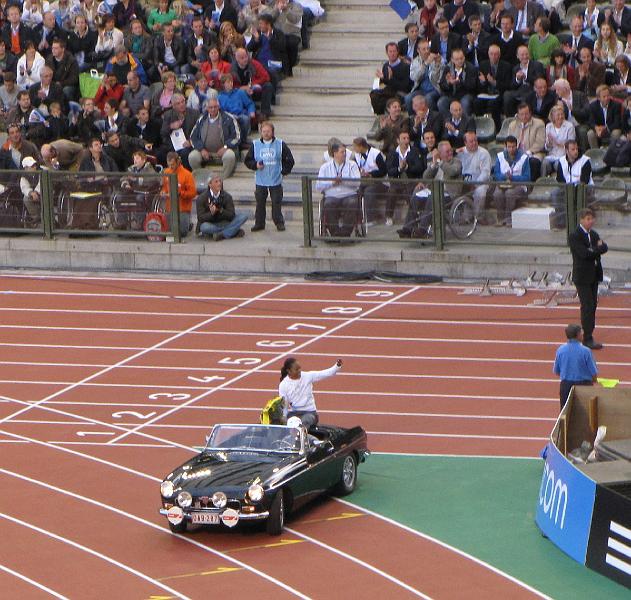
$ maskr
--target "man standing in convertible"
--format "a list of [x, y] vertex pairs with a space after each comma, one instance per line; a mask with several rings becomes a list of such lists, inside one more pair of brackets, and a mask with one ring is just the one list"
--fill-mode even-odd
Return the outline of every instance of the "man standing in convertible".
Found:
[[342, 368], [342, 360], [338, 359], [335, 365], [328, 369], [321, 371], [311, 371], [303, 372], [300, 365], [295, 357], [288, 357], [284, 362], [281, 372], [281, 379], [279, 387], [279, 396], [284, 398], [288, 410], [286, 418], [299, 417], [307, 430], [317, 425], [319, 418], [313, 393], [313, 383], [335, 375]]

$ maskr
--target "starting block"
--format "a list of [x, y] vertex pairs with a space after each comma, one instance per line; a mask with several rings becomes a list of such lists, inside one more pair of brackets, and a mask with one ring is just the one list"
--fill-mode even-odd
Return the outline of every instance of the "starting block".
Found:
[[512, 279], [506, 282], [501, 282], [496, 285], [491, 285], [488, 278], [482, 287], [465, 288], [459, 295], [476, 295], [482, 297], [487, 297], [499, 295], [510, 295], [519, 297], [525, 295], [526, 290], [520, 283], [516, 282]]
[[579, 303], [578, 295], [575, 290], [554, 290], [545, 294], [543, 298], [536, 299], [528, 306], [549, 307], [554, 307], [560, 305]]

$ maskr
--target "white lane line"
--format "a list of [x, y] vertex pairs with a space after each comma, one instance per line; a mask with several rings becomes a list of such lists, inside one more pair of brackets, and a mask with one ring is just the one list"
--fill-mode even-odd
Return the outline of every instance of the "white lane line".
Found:
[[[479, 437], [495, 439], [547, 439], [545, 438], [528, 438], [512, 436], [469, 436], [466, 434], [449, 434], [427, 433], [420, 431], [411, 432], [389, 431], [367, 431], [367, 433], [378, 435], [419, 436], [456, 437]], [[75, 426], [80, 425], [87, 426], [91, 426], [91, 423], [82, 423], [75, 421], [13, 419], [5, 424], [51, 425], [60, 426]], [[209, 431], [209, 425], [181, 424], [182, 423], [172, 424], [156, 423], [146, 427], [161, 429], [194, 430], [200, 430]], [[422, 416], [425, 418], [454, 418], [478, 420], [483, 420], [488, 418], [484, 416], [466, 415], [444, 415], [428, 413]], [[517, 418], [517, 420], [539, 421], [544, 422], [556, 422], [556, 418]], [[128, 428], [129, 431], [139, 423], [120, 423], [119, 426], [123, 429]], [[260, 409], [241, 409], [235, 408], [224, 410], [255, 412], [260, 412]], [[508, 418], [491, 416], [490, 419], [499, 420], [509, 419]], [[114, 435], [110, 431], [107, 435]], [[97, 434], [100, 432], [92, 432], [92, 434]], [[404, 416], [406, 415], [394, 415], [392, 416]]]
[[[208, 392], [201, 397], [206, 396], [214, 391], [222, 390], [226, 387], [248, 375], [256, 373], [267, 374], [278, 374], [278, 369], [265, 369], [251, 370], [209, 367], [204, 371], [211, 373], [241, 373], [228, 381], [213, 388], [187, 385], [184, 381], [181, 385], [142, 384], [110, 383], [81, 382], [73, 383], [61, 381], [41, 380], [24, 380], [2, 379], [0, 383], [19, 384], [47, 384], [72, 386], [68, 391], [73, 388], [86, 386], [109, 387], [151, 388], [170, 389], [204, 389]], [[462, 381], [463, 377], [469, 380], [504, 382], [510, 382], [514, 381], [532, 383], [558, 383], [558, 378], [547, 378], [505, 377], [472, 375], [468, 374], [464, 376], [460, 374], [456, 375], [395, 373], [387, 373], [341, 372], [336, 376], [341, 377], [389, 379], [393, 378], [419, 380], [427, 379], [458, 380]], [[277, 361], [277, 356], [262, 365], [272, 364]], [[298, 346], [294, 351], [300, 351]], [[62, 392], [56, 392], [54, 397]], [[621, 380], [621, 384], [628, 383]]]
[[75, 388], [117, 368], [150, 352], [154, 349], [176, 340], [190, 332], [209, 324], [217, 319], [228, 316], [233, 312], [242, 308], [262, 297], [283, 288], [286, 284], [280, 284], [252, 298], [247, 301], [226, 310], [221, 313], [188, 328], [124, 359], [84, 378], [81, 381], [73, 383], [64, 388], [53, 393], [27, 407], [21, 409], [15, 413], [4, 417], [0, 419], [0, 424], [4, 423], [5, 421], [25, 412]]
[[[378, 359], [383, 361], [394, 360], [398, 362], [405, 361], [418, 361], [431, 362], [452, 361], [495, 364], [496, 363], [506, 363], [544, 365], [550, 365], [552, 361], [548, 359], [536, 359], [495, 357], [484, 357], [420, 355], [415, 356], [390, 354], [363, 354], [337, 352], [336, 356], [343, 358], [368, 359]], [[107, 363], [46, 362], [42, 361], [10, 361], [2, 360], [3, 364], [13, 365], [98, 368], [107, 367]], [[139, 369], [188, 371], [205, 371], [208, 367], [151, 365], [124, 365], [117, 367], [123, 369]], [[214, 354], [245, 353], [259, 355], [269, 355], [276, 356], [278, 352], [261, 350], [257, 349], [234, 350], [210, 349], [204, 350], [204, 354]], [[322, 357], [331, 357], [331, 352], [312, 352], [307, 350], [301, 353], [305, 356]], [[606, 362], [598, 361], [598, 365], [615, 366], [631, 366], [631, 362]]]
[[[153, 296], [149, 295], [105, 294], [93, 293], [89, 294], [68, 292], [32, 292], [4, 291], [0, 290], [0, 295], [22, 295], [88, 297], [103, 297], [129, 299], [148, 299], [187, 300], [198, 302], [241, 302], [247, 300], [248, 296], [185, 296], [179, 295], [173, 296], [159, 295]], [[132, 315], [195, 316], [200, 317], [211, 316], [211, 313], [174, 311], [158, 312], [93, 309], [83, 309], [40, 308], [20, 307], [2, 307], [0, 311], [30, 312], [111, 314]], [[521, 310], [534, 308], [530, 306], [511, 304], [464, 302], [410, 301], [401, 301], [391, 303], [398, 306], [468, 308], [499, 309], [508, 309]], [[381, 301], [360, 297], [354, 299], [286, 298], [262, 298], [262, 302], [270, 302], [325, 304], [329, 305], [337, 303], [348, 304], [362, 304], [373, 305], [380, 304]], [[599, 307], [599, 311], [620, 312], [628, 312], [628, 307]], [[576, 310], [576, 305], [559, 305], [554, 307], [542, 307], [548, 310]]]
[[[361, 319], [365, 323], [372, 323], [410, 325], [425, 325], [456, 326], [460, 327], [464, 326], [515, 327], [538, 328], [563, 328], [564, 321], [560, 319], [556, 322], [541, 322], [499, 321], [456, 320], [422, 319], [384, 318]], [[173, 329], [143, 329], [58, 326], [52, 325], [20, 325], [2, 324], [0, 328], [5, 329], [62, 330], [76, 330], [129, 332], [136, 333], [176, 333], [181, 330]], [[297, 314], [291, 315], [258, 314], [242, 315], [229, 314], [224, 316], [220, 313], [212, 318], [221, 316], [230, 319], [240, 319], [273, 320], [294, 321], [298, 318], [304, 321], [330, 321], [345, 322], [344, 318], [324, 316], [326, 317]], [[631, 326], [615, 325], [607, 325], [599, 323], [597, 328], [611, 330], [629, 330]], [[202, 335], [213, 334], [213, 332], [196, 332]]]
[[285, 527], [285, 530], [296, 536], [321, 547], [324, 549], [355, 563], [369, 570], [411, 593], [415, 596], [428, 600], [433, 599], [419, 590], [369, 563], [345, 552], [337, 548], [331, 546], [313, 537], [300, 532], [292, 528]]
[[[401, 398], [407, 399], [412, 398], [437, 398], [467, 400], [500, 401], [556, 402], [558, 405], [558, 398], [550, 397], [489, 395], [473, 395], [451, 394], [408, 392], [374, 392], [352, 391], [318, 390], [318, 395], [349, 396], [367, 396]], [[278, 389], [270, 388], [262, 388], [233, 387], [225, 388], [222, 392], [239, 393], [247, 392], [276, 393]], [[176, 406], [172, 404], [164, 405], [149, 403], [133, 403], [119, 402], [113, 399], [111, 403], [104, 403], [104, 405], [150, 407], [172, 408]], [[47, 404], [83, 404], [78, 401], [51, 401]], [[178, 389], [206, 389], [201, 387], [179, 386]], [[204, 409], [204, 406], [197, 407], [192, 406], [185, 408], [197, 409]], [[49, 382], [39, 382], [48, 385]], [[97, 404], [88, 402], [88, 405]], [[135, 387], [130, 383], [130, 387]]]
[[191, 405], [203, 398], [236, 382], [252, 374], [260, 371], [266, 367], [291, 354], [298, 352], [302, 349], [351, 323], [382, 308], [397, 299], [400, 299], [420, 288], [417, 286], [407, 290], [401, 294], [392, 297], [367, 311], [349, 319], [348, 318], [333, 328], [325, 331], [295, 347], [281, 352], [273, 358], [254, 367], [195, 397], [183, 402], [180, 408], [175, 408], [165, 412], [139, 425], [129, 432], [116, 437], [111, 440], [112, 443], [117, 442], [124, 437], [141, 429], [145, 426], [153, 423], [174, 413], [181, 408]]
[[159, 581], [127, 565], [93, 549], [83, 545], [70, 539], [59, 535], [28, 522], [11, 516], [5, 513], [0, 512], [0, 517], [19, 525], [63, 543], [96, 557], [146, 581], [152, 585], [165, 591], [183, 600], [190, 600], [190, 598]]
[[[81, 416], [40, 404], [39, 409], [70, 417], [74, 420], [83, 421], [80, 423], [76, 422], [75, 425], [97, 425], [124, 432], [115, 439], [117, 445], [127, 434], [135, 432], [139, 436], [170, 445], [193, 452], [197, 451], [190, 446], [166, 439], [138, 430], [138, 426], [134, 425], [130, 428], [121, 425]], [[548, 438], [513, 436], [499, 436], [464, 434], [413, 433], [372, 431], [366, 432], [373, 435], [447, 438], [496, 439], [535, 441], [544, 440]], [[188, 426], [184, 425], [156, 424], [155, 417], [142, 425], [150, 427], [168, 429], [198, 429], [207, 430], [207, 426], [200, 425]], [[163, 414], [171, 414], [182, 408], [182, 406], [177, 406]], [[20, 404], [29, 404], [22, 401], [3, 397]], [[112, 445], [112, 439], [105, 444]], [[52, 420], [53, 425], [60, 423]], [[29, 423], [36, 423], [32, 421], [25, 421]]]
[[525, 460], [541, 460], [541, 456], [520, 456], [498, 455], [461, 454], [427, 453], [399, 452], [371, 451], [371, 455], [381, 455], [404, 456], [439, 458], [466, 458], [479, 459], [477, 458], [492, 459]]
[[549, 437], [510, 436], [483, 435], [467, 434], [445, 434], [433, 433], [401, 432], [371, 431], [366, 431], [368, 435], [391, 436], [416, 437], [443, 438], [451, 438], [458, 439], [462, 438], [471, 439], [483, 439], [506, 440], [535, 441], [547, 441]]
[[67, 597], [53, 590], [49, 587], [22, 574], [6, 566], [7, 565], [0, 564], [0, 570], [1, 570], [33, 586], [55, 598], [62, 600], [69, 600]]
[[[469, 396], [430, 394], [402, 394], [390, 393], [383, 396], [393, 396], [401, 398], [415, 397], [432, 398], [441, 398], [469, 400], [473, 399], [510, 401], [521, 400], [544, 402], [558, 402], [558, 398], [499, 397], [489, 396]], [[170, 409], [179, 405], [171, 403], [154, 403], [122, 402], [114, 400], [110, 402], [104, 402], [64, 401], [50, 401], [48, 405], [91, 406], [126, 407], [159, 408]], [[397, 415], [407, 414], [416, 415], [425, 413], [408, 413], [397, 411], [356, 411], [332, 409], [325, 409], [318, 412], [334, 414], [340, 413], [349, 414], [372, 414]], [[186, 407], [186, 410], [260, 410], [260, 407], [249, 407], [244, 405], [237, 407], [230, 405], [204, 405]], [[239, 388], [231, 388], [223, 391], [237, 392], [246, 391], [265, 391], [271, 392], [275, 390], [262, 390]], [[348, 392], [345, 394], [359, 395], [363, 396], [367, 394], [360, 392]], [[374, 391], [371, 395], [381, 396], [383, 395]], [[492, 415], [502, 419], [502, 415]], [[326, 392], [331, 395], [337, 392]], [[538, 417], [522, 417], [528, 419]]]
[[[373, 341], [378, 342], [385, 341], [422, 343], [451, 344], [463, 344], [508, 345], [515, 346], [515, 340], [485, 339], [442, 338], [420, 337], [396, 337], [376, 336], [332, 335], [327, 339], [334, 340]], [[86, 349], [105, 350], [141, 350], [145, 347], [106, 345], [108, 346], [53, 344], [33, 344], [18, 342], [0, 342], [0, 346], [19, 347]], [[247, 336], [259, 338], [263, 335], [272, 336], [281, 336], [285, 338], [309, 338], [310, 334], [302, 334], [270, 332], [271, 333], [222, 331], [192, 332], [192, 336]], [[209, 351], [204, 348], [157, 348], [155, 352], [204, 353]], [[559, 346], [559, 339], [547, 341], [519, 341], [520, 345], [546, 346], [555, 348]], [[608, 343], [606, 348], [621, 348], [626, 349], [631, 348], [631, 344]], [[159, 330], [121, 330], [127, 332], [155, 333]], [[116, 331], [111, 329], [98, 329], [98, 331]], [[84, 328], [73, 328], [80, 331]]]
[[366, 513], [419, 537], [436, 544], [469, 560], [487, 569], [536, 595], [537, 596], [546, 600], [552, 600], [550, 597], [522, 581], [488, 563], [468, 553], [429, 535], [407, 526], [395, 520], [343, 499], [334, 496], [335, 501], [345, 505], [351, 507], [355, 510]]
[[[5, 271], [0, 278], [9, 279], [72, 281], [80, 280], [113, 282], [120, 285], [126, 282], [157, 282], [173, 284], [184, 283], [200, 284], [209, 286], [222, 285], [248, 285], [252, 284], [261, 285], [269, 284], [273, 280], [257, 279], [256, 277], [230, 276], [211, 278], [194, 278], [180, 277], [176, 275], [169, 278], [162, 278], [150, 276], [130, 276], [126, 273], [96, 276], [92, 275], [81, 275], [73, 273], [57, 274], [52, 274], [45, 272], [35, 272], [25, 273], [21, 271]], [[279, 279], [293, 286], [313, 287], [356, 288], [408, 288], [418, 284], [411, 283], [379, 281], [371, 280], [347, 282], [305, 281], [294, 276], [286, 276]], [[466, 281], [461, 283], [449, 282], [450, 283], [438, 282], [419, 285], [419, 289], [443, 290], [461, 290], [482, 285], [480, 281]], [[631, 295], [631, 291], [623, 290], [616, 290], [616, 293]], [[568, 264], [567, 269], [571, 269]]]

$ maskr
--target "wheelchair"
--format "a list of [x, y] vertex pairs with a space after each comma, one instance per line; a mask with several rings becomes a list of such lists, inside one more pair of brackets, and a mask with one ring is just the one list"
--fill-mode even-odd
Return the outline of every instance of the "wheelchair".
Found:
[[[461, 195], [454, 198], [445, 193], [444, 211], [445, 223], [457, 239], [461, 240], [465, 240], [471, 237], [475, 232], [477, 228], [478, 222], [474, 207], [474, 202], [470, 195]], [[431, 217], [432, 211], [432, 200], [431, 195], [427, 195], [422, 207], [412, 210], [413, 214], [413, 218], [405, 225], [415, 232], [411, 237], [417, 237], [419, 232], [426, 232], [426, 237], [431, 237], [433, 228]]]
[[327, 199], [323, 193], [319, 203], [319, 233], [320, 237], [349, 237], [353, 236], [363, 238], [367, 236], [367, 223], [364, 199], [363, 195], [359, 190], [356, 196], [349, 196], [346, 200], [352, 200], [353, 202], [336, 208], [326, 207]]
[[18, 183], [7, 183], [0, 192], [0, 227], [5, 228], [29, 228], [30, 218], [23, 201], [23, 195]]

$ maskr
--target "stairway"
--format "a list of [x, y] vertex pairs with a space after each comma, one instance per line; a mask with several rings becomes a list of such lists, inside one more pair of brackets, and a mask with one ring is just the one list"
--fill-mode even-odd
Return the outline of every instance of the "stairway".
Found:
[[[355, 136], [366, 136], [374, 120], [368, 96], [376, 69], [385, 61], [385, 42], [397, 41], [403, 37], [404, 22], [386, 5], [376, 0], [327, 0], [325, 17], [312, 30], [309, 49], [301, 51], [300, 62], [294, 69], [294, 76], [283, 81], [278, 95], [273, 118], [277, 135], [289, 145], [296, 161], [292, 176], [284, 180], [285, 216], [288, 221], [302, 221], [301, 192], [300, 176], [306, 174], [317, 175], [328, 140], [336, 136], [349, 146]], [[241, 162], [232, 178], [225, 182], [225, 187], [233, 196], [241, 209], [253, 210], [254, 175]]]

